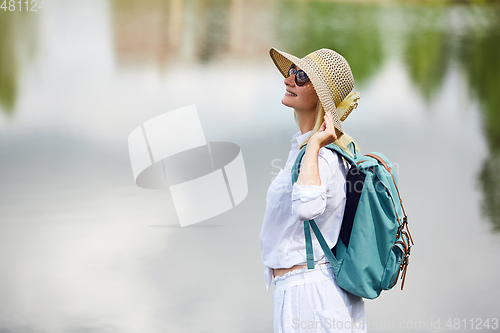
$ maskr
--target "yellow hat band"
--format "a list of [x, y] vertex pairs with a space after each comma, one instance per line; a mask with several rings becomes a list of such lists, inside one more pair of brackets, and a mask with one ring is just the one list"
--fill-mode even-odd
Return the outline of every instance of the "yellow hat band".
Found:
[[317, 54], [313, 52], [306, 57], [310, 57], [319, 68], [326, 79], [329, 87], [330, 87], [330, 90], [333, 94], [335, 102], [335, 105], [339, 105], [341, 102], [341, 100], [339, 92], [334, 78], [323, 61]]

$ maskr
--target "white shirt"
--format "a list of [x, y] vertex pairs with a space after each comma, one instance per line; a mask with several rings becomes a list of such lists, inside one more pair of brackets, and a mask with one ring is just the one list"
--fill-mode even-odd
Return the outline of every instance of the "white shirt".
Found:
[[[324, 147], [319, 149], [318, 166], [321, 185], [300, 185], [295, 183], [292, 188], [291, 170], [299, 153], [299, 145], [307, 138], [311, 131], [304, 133], [298, 132], [292, 136], [291, 149], [284, 169], [280, 171], [269, 187], [266, 199], [266, 208], [260, 236], [260, 241], [266, 286], [268, 294], [273, 276], [272, 268], [289, 268], [295, 265], [307, 265], [303, 221], [314, 219], [329, 247], [332, 248], [336, 243], [339, 235], [345, 207], [346, 195], [346, 176], [349, 166], [339, 154]], [[311, 231], [315, 264], [322, 263], [328, 261], [313, 231]]]

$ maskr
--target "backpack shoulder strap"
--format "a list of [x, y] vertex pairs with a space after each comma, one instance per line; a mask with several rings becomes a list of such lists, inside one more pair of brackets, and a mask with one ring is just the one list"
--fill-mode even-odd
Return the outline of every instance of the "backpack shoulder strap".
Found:
[[[312, 246], [312, 242], [310, 228], [312, 228], [319, 242], [322, 249], [334, 270], [337, 269], [338, 260], [336, 259], [321, 233], [313, 218], [312, 220], [304, 221], [303, 220], [306, 245], [306, 256], [308, 269], [314, 269], [314, 258]], [[300, 151], [294, 164], [291, 171], [292, 175], [292, 185], [297, 181], [300, 169], [300, 165], [307, 146], [307, 143]], [[356, 166], [355, 159], [338, 146], [332, 143], [324, 147], [336, 152], [346, 159], [352, 166]], [[349, 146], [354, 156], [356, 156], [354, 143], [352, 142]]]
[[[340, 147], [333, 143], [323, 146], [326, 148], [336, 152], [342, 156], [352, 166], [356, 166], [356, 156], [355, 145], [353, 141], [348, 146], [351, 151], [355, 157], [352, 157]], [[302, 147], [299, 153], [293, 166], [291, 171], [292, 177], [292, 185], [297, 181], [300, 169], [301, 161], [304, 155], [306, 150], [307, 144]]]

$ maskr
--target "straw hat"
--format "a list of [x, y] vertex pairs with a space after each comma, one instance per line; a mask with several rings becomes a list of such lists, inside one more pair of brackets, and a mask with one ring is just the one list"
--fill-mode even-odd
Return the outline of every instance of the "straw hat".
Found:
[[271, 48], [270, 55], [275, 64], [283, 76], [287, 77], [291, 65], [294, 64], [304, 71], [312, 82], [319, 99], [325, 110], [331, 113], [334, 121], [334, 125], [339, 131], [343, 133], [341, 122], [345, 120], [348, 116], [357, 106], [357, 101], [360, 97], [359, 92], [350, 93], [354, 85], [354, 79], [349, 65], [345, 58], [336, 52], [325, 48], [312, 52], [301, 59], [288, 53]]

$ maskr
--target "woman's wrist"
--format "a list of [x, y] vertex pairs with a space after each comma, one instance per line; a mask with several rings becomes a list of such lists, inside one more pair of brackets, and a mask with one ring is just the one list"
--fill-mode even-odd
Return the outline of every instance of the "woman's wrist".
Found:
[[309, 140], [306, 147], [306, 152], [309, 151], [314, 151], [319, 152], [320, 148], [321, 148], [320, 143], [315, 140]]

